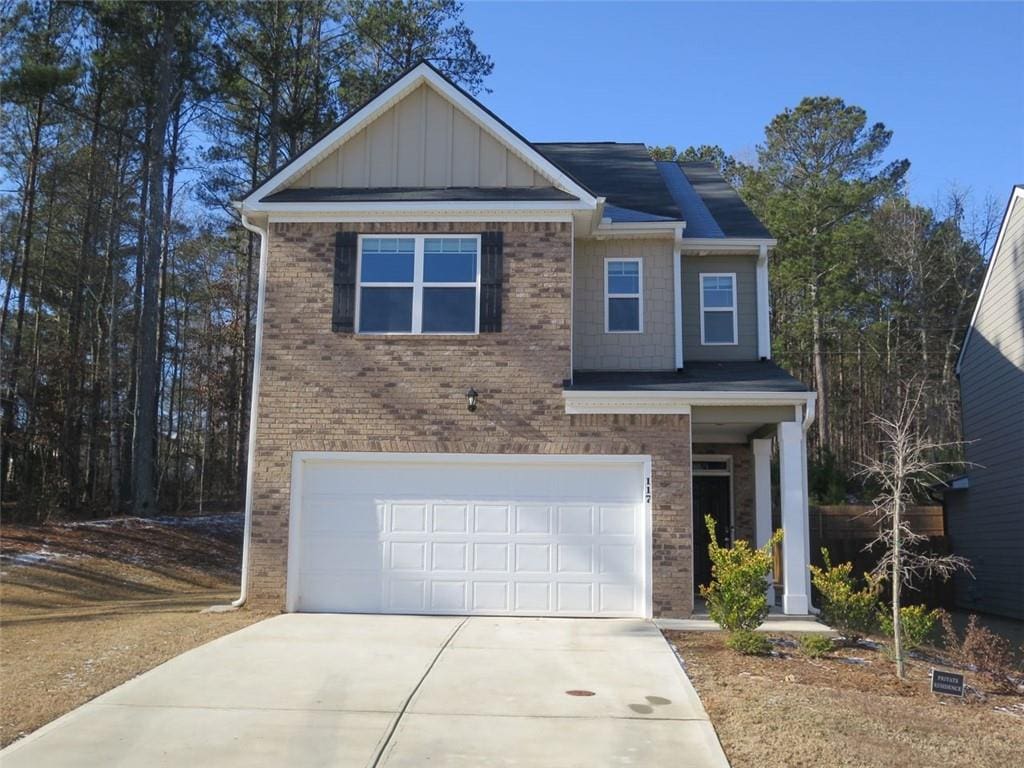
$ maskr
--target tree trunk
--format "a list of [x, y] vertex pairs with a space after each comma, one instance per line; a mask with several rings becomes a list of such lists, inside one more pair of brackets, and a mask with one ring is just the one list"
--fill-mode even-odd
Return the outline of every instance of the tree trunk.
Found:
[[134, 479], [133, 498], [133, 515], [144, 517], [155, 514], [158, 508], [155, 483], [157, 403], [159, 370], [158, 341], [159, 278], [165, 210], [164, 199], [165, 142], [172, 107], [175, 70], [174, 60], [178, 19], [181, 11], [177, 4], [170, 3], [160, 6], [161, 21], [156, 53], [156, 82], [153, 125], [147, 150], [150, 166], [149, 174], [150, 198], [145, 262], [143, 272], [143, 290], [138, 349], [138, 381], [136, 390], [133, 468]]
[[812, 313], [812, 335], [814, 376], [817, 393], [817, 412], [816, 417], [818, 429], [818, 451], [819, 457], [829, 446], [829, 386], [827, 378], [827, 369], [823, 339], [823, 332], [819, 301], [818, 287], [816, 283], [811, 285]]

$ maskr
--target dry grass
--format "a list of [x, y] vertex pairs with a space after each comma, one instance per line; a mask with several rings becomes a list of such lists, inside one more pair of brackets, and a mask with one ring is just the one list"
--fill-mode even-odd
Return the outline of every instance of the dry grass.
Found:
[[[767, 764], [787, 767], [930, 768], [937, 766], [1007, 766], [1019, 764], [1024, 750], [1024, 697], [987, 695], [982, 702], [935, 696], [929, 692], [929, 664], [914, 660], [908, 666], [909, 681], [903, 684], [894, 677], [893, 666], [882, 653], [862, 648], [843, 650], [825, 659], [812, 660], [801, 657], [795, 648], [778, 657], [743, 657], [724, 648], [725, 633], [666, 632], [679, 652], [709, 714], [733, 768], [759, 768]], [[861, 658], [866, 664], [850, 663], [850, 658]]]
[[202, 609], [237, 597], [240, 527], [233, 524], [185, 527], [130, 519], [103, 526], [4, 526], [2, 544], [4, 559], [0, 584], [0, 744], [4, 745], [123, 682], [191, 648], [266, 617], [250, 611], [213, 614], [199, 613]]

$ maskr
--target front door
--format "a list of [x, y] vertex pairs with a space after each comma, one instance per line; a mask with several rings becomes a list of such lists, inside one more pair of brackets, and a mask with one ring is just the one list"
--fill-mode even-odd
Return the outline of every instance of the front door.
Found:
[[694, 539], [694, 578], [695, 590], [700, 585], [707, 585], [711, 579], [711, 563], [708, 551], [710, 542], [709, 534], [704, 519], [707, 514], [714, 518], [718, 544], [725, 546], [731, 546], [730, 507], [730, 477], [726, 475], [693, 475], [693, 487]]

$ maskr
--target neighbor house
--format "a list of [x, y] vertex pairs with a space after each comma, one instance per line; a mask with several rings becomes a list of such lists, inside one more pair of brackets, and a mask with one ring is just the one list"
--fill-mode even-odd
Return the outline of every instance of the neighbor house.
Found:
[[1013, 189], [956, 368], [960, 383], [963, 433], [966, 444], [967, 474], [949, 483], [943, 492], [947, 532], [953, 552], [969, 559], [973, 573], [955, 576], [955, 602], [964, 608], [1024, 619], [1024, 185]]
[[421, 63], [237, 203], [245, 225], [262, 238], [243, 597], [293, 611], [685, 617], [693, 610], [696, 585], [709, 579], [703, 514], [713, 515], [719, 538], [765, 542], [772, 528], [772, 442], [777, 440], [779, 513], [785, 530], [783, 607], [788, 614], [808, 613], [806, 431], [813, 418], [815, 394], [770, 361], [768, 266], [775, 241], [713, 167], [699, 163], [654, 162], [643, 143], [532, 143], [431, 67]]

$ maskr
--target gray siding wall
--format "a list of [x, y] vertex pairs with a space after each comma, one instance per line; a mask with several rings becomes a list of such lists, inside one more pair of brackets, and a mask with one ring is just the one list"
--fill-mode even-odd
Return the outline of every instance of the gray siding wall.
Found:
[[[602, 240], [579, 240], [575, 242], [574, 272], [573, 367], [579, 370], [674, 370], [673, 245], [671, 239]], [[643, 286], [643, 333], [605, 333], [604, 280], [604, 259], [617, 258], [642, 258]]]
[[[756, 272], [757, 255], [693, 255], [684, 253], [682, 257], [684, 361], [728, 361], [758, 360]], [[701, 343], [700, 318], [700, 273], [736, 273], [737, 305], [737, 345], [731, 346], [720, 345], [706, 346]]]
[[965, 607], [1024, 619], [1024, 200], [1018, 199], [1011, 211], [999, 251], [995, 256], [987, 286], [961, 366], [962, 415], [968, 461], [975, 465], [968, 468], [969, 484], [964, 504], [959, 499], [947, 505], [947, 520], [953, 551], [971, 559], [975, 577], [957, 577], [957, 601]]

